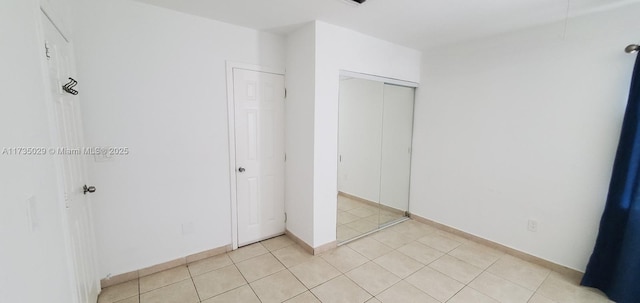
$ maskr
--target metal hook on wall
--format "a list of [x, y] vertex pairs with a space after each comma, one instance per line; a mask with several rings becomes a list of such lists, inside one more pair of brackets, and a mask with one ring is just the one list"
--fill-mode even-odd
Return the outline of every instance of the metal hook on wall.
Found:
[[73, 89], [78, 83], [76, 80], [70, 77], [67, 79], [71, 80], [69, 82], [62, 86], [63, 90], [68, 93], [74, 95], [78, 95], [79, 92], [77, 90]]
[[625, 52], [628, 53], [634, 53], [639, 51], [640, 49], [640, 45], [634, 44], [630, 44], [625, 48]]

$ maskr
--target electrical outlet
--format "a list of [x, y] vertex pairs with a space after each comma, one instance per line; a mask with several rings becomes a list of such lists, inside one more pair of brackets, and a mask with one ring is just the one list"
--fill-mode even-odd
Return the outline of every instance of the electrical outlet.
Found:
[[530, 219], [529, 218], [527, 227], [528, 231], [533, 232], [537, 232], [538, 228], [538, 223], [537, 221], [533, 219]]

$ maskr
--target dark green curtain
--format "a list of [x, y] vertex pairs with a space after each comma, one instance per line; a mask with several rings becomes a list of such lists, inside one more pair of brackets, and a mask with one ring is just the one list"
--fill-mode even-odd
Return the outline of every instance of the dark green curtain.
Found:
[[607, 294], [609, 298], [619, 303], [640, 303], [640, 131], [640, 56], [637, 56], [633, 74], [630, 92], [615, 160], [606, 205], [601, 221], [597, 241], [581, 285], [597, 288]]

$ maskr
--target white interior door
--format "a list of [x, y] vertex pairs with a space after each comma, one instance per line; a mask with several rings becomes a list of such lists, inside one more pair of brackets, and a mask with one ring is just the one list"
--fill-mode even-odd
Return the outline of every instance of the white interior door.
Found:
[[[70, 45], [47, 17], [43, 13], [42, 22], [44, 33], [45, 43], [48, 71], [48, 78], [57, 134], [55, 142], [59, 160], [64, 194], [66, 218], [68, 226], [68, 242], [70, 258], [73, 269], [71, 278], [77, 292], [76, 299], [78, 303], [95, 303], [100, 290], [96, 266], [95, 244], [91, 212], [83, 187], [86, 181], [85, 165], [83, 153], [83, 135], [78, 97], [64, 91], [61, 87], [69, 81], [69, 77], [75, 75], [72, 50]], [[60, 154], [61, 149], [69, 148], [66, 154]]]
[[234, 86], [236, 163], [237, 223], [239, 247], [284, 233], [285, 229], [284, 202], [284, 77], [280, 75], [234, 68], [233, 72]]

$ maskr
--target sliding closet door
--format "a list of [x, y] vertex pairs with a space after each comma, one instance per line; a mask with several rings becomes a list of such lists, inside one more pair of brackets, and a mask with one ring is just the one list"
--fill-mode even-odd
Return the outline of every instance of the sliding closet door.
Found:
[[413, 122], [414, 88], [384, 84], [384, 95], [382, 139], [380, 174], [380, 198], [381, 210], [386, 208], [387, 212], [381, 212], [379, 223], [382, 225], [404, 216], [404, 212], [408, 210], [409, 196], [411, 153]]
[[337, 241], [341, 242], [374, 230], [378, 228], [379, 210], [378, 206], [380, 190], [380, 165], [382, 134], [383, 98], [383, 83], [374, 81], [354, 78], [345, 78], [340, 81], [339, 120], [338, 191], [338, 210]]
[[381, 79], [365, 75], [361, 78], [341, 74], [339, 101], [338, 196], [337, 223], [337, 242], [344, 242], [380, 228], [405, 219], [408, 213], [412, 133], [413, 125], [414, 88], [386, 83]]
[[383, 84], [374, 81], [352, 78], [341, 82], [339, 110], [339, 177], [338, 188], [340, 192], [356, 196], [365, 200], [377, 202], [379, 198], [380, 165], [382, 134], [383, 96]]

